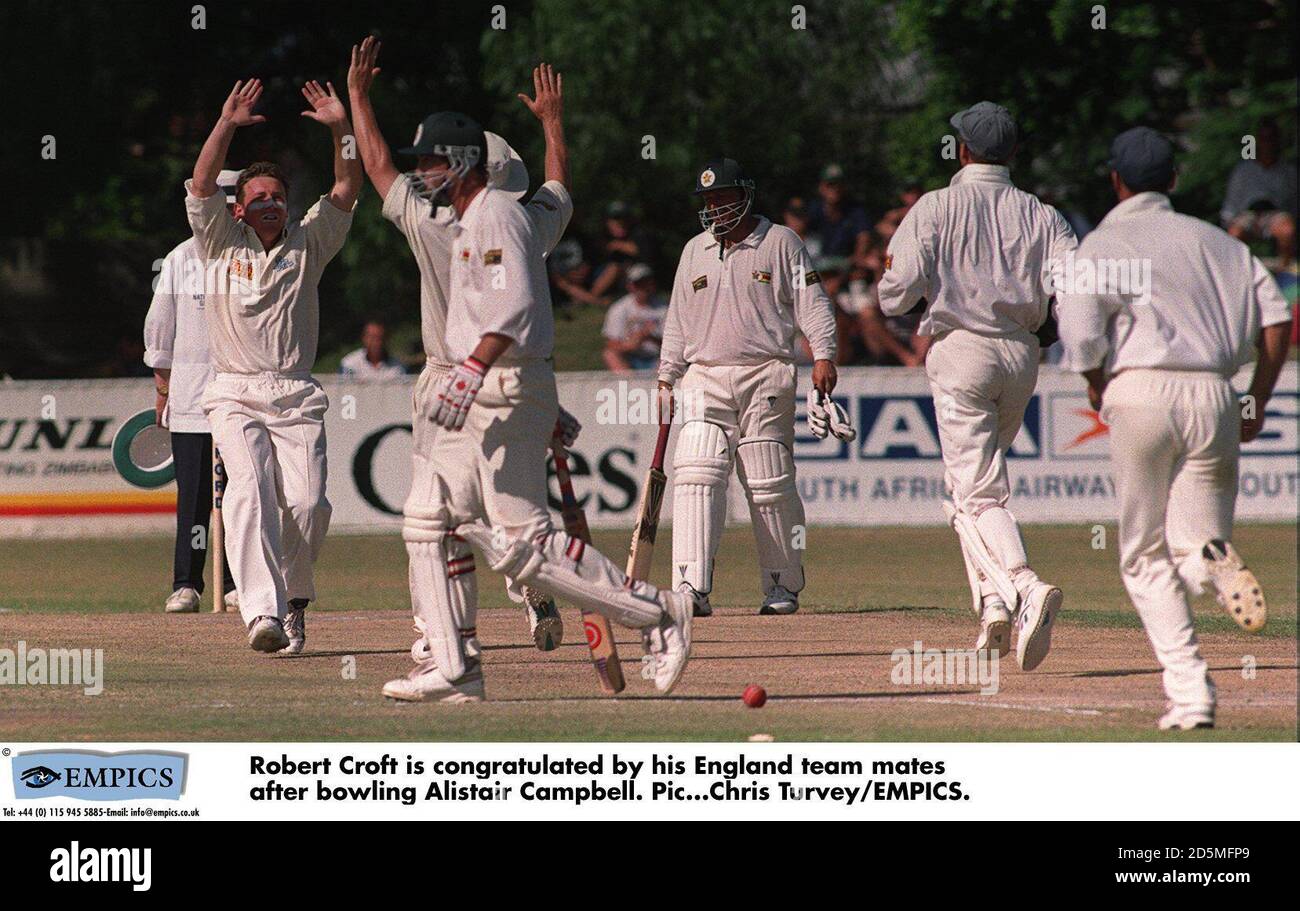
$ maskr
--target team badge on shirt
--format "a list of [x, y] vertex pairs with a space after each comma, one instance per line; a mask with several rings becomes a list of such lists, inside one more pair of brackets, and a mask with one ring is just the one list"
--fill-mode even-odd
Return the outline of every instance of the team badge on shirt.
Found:
[[771, 284], [772, 280], [772, 276], [771, 272], [754, 270], [752, 276], [754, 281], [763, 284]]
[[815, 270], [808, 270], [805, 275], [805, 286], [811, 286], [820, 283], [821, 279], [819, 272]]
[[468, 262], [470, 259], [470, 251], [467, 247], [461, 251], [460, 258], [462, 262]]
[[485, 266], [499, 265], [502, 261], [502, 250], [498, 248], [489, 250], [484, 253], [483, 260]]
[[230, 274], [240, 278], [253, 279], [253, 266], [250, 262], [246, 262], [238, 259], [232, 259], [228, 269]]
[[707, 287], [708, 282], [707, 275], [703, 275], [693, 280], [692, 284], [693, 290], [697, 292]]

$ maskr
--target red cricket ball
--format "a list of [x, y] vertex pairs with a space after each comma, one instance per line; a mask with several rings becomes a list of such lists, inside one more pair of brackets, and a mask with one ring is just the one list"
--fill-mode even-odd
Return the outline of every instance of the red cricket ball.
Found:
[[763, 706], [768, 698], [765, 689], [758, 685], [751, 684], [744, 690], [742, 698], [745, 704], [751, 708], [759, 708]]

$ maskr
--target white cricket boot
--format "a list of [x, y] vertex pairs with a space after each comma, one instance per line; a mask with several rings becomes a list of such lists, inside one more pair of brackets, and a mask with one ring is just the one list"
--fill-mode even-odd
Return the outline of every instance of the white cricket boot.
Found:
[[289, 608], [284, 621], [283, 626], [288, 639], [288, 643], [283, 650], [285, 654], [298, 654], [302, 652], [305, 646], [306, 635], [305, 630], [305, 614], [309, 601], [305, 599], [292, 599], [289, 604]]
[[484, 701], [485, 695], [484, 681], [480, 660], [469, 659], [466, 673], [456, 680], [448, 680], [431, 660], [424, 660], [405, 677], [389, 681], [383, 688], [382, 693], [387, 698], [399, 701], [418, 702], [471, 703]]
[[1017, 662], [1022, 670], [1031, 671], [1038, 667], [1046, 657], [1050, 648], [1052, 630], [1063, 601], [1063, 592], [1058, 588], [1036, 578], [1020, 591], [1021, 605], [1016, 621], [1018, 636], [1016, 646]]
[[528, 586], [523, 586], [524, 610], [535, 646], [539, 651], [548, 652], [554, 650], [562, 644], [564, 632], [562, 619], [552, 598]]
[[250, 646], [257, 651], [271, 653], [282, 650], [289, 645], [289, 638], [285, 633], [280, 621], [276, 617], [265, 615], [256, 618], [249, 626], [248, 639]]
[[977, 651], [988, 651], [1002, 658], [1010, 652], [1012, 617], [1002, 600], [992, 600], [982, 609], [980, 631], [975, 647]]
[[678, 585], [677, 591], [693, 598], [693, 616], [697, 618], [700, 617], [710, 617], [713, 613], [708, 594], [703, 594], [696, 591], [688, 582], [683, 582]]
[[1215, 538], [1202, 547], [1202, 553], [1211, 583], [1216, 591], [1216, 600], [1235, 622], [1248, 632], [1258, 632], [1265, 626], [1267, 619], [1267, 609], [1261, 585], [1254, 573], [1247, 568], [1242, 559], [1230, 542]]
[[769, 589], [766, 594], [763, 604], [759, 611], [759, 615], [786, 615], [795, 613], [798, 608], [798, 595], [791, 592], [783, 586], [778, 584]]
[[192, 613], [199, 611], [200, 597], [196, 590], [190, 587], [183, 587], [174, 591], [166, 600], [164, 608], [166, 613]]
[[659, 625], [642, 631], [643, 645], [651, 661], [656, 689], [661, 693], [668, 694], [678, 681], [686, 665], [691, 650], [691, 631], [694, 612], [694, 598], [687, 593], [661, 590], [659, 596], [665, 614]]
[[1159, 730], [1166, 731], [1171, 730], [1184, 731], [1202, 728], [1214, 728], [1214, 713], [1213, 708], [1208, 709], [1186, 706], [1180, 706], [1169, 703], [1165, 714], [1160, 718], [1157, 724]]

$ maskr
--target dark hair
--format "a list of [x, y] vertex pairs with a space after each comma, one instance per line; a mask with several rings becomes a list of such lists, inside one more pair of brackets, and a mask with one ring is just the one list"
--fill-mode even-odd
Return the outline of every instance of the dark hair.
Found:
[[252, 164], [240, 172], [235, 188], [235, 195], [236, 201], [242, 204], [244, 186], [252, 179], [259, 177], [268, 177], [278, 180], [287, 192], [289, 188], [289, 184], [281, 168], [276, 163], [261, 161]]

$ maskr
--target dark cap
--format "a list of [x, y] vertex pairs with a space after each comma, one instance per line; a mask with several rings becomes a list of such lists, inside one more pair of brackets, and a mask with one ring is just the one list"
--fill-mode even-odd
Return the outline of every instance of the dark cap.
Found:
[[1111, 144], [1109, 165], [1132, 192], [1158, 191], [1165, 192], [1174, 178], [1174, 149], [1172, 143], [1154, 130], [1140, 125], [1118, 135]]
[[827, 183], [839, 183], [843, 182], [845, 175], [844, 169], [838, 163], [830, 163], [823, 168], [820, 174], [820, 181]]
[[737, 187], [752, 189], [754, 183], [746, 178], [739, 164], [732, 158], [719, 158], [708, 161], [697, 173], [696, 185], [693, 194], [697, 195], [710, 190]]
[[607, 207], [605, 215], [609, 219], [626, 219], [630, 218], [632, 213], [629, 205], [625, 202], [621, 200], [613, 200]]
[[1016, 146], [1018, 135], [1016, 123], [1007, 109], [992, 102], [982, 101], [952, 116], [950, 123], [957, 131], [960, 139], [976, 157], [996, 162], [1004, 162], [1009, 159]]
[[398, 150], [402, 154], [421, 156], [441, 154], [435, 148], [451, 146], [477, 147], [479, 151], [478, 163], [487, 163], [487, 143], [483, 127], [472, 118], [461, 113], [444, 111], [432, 114], [425, 118], [418, 127], [412, 145]]

